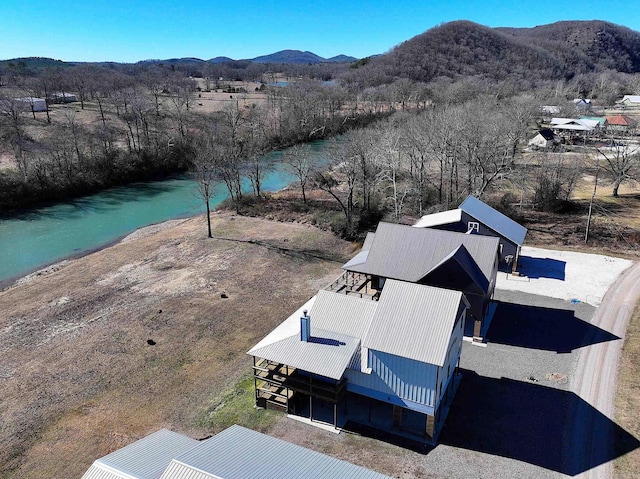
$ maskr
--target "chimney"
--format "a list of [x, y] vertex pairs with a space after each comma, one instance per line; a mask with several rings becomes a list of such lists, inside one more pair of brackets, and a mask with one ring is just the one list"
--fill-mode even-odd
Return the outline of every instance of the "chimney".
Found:
[[301, 341], [308, 342], [311, 337], [310, 330], [310, 317], [307, 313], [307, 310], [303, 310], [303, 315], [300, 319], [300, 337]]

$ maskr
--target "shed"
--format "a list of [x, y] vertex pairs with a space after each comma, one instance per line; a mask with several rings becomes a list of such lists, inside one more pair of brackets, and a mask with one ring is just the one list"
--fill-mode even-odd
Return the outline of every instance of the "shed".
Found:
[[46, 100], [42, 98], [30, 97], [23, 97], [19, 98], [15, 98], [14, 101], [21, 106], [24, 111], [41, 112], [47, 110]]
[[552, 130], [547, 128], [539, 130], [535, 137], [528, 141], [528, 146], [536, 148], [544, 148], [544, 149], [553, 147], [555, 138], [555, 136]]
[[51, 93], [50, 98], [53, 103], [70, 103], [75, 102], [77, 101], [77, 97], [75, 94], [64, 92], [56, 92], [52, 94]]
[[95, 461], [82, 477], [82, 479], [159, 479], [174, 457], [196, 446], [199, 441], [165, 429], [162, 429], [109, 454]]
[[81, 479], [244, 479], [289, 478], [331, 479], [335, 478], [354, 479], [390, 479], [389, 477], [365, 468], [326, 455], [234, 424], [209, 439], [200, 441], [163, 429], [143, 438], [96, 461]]

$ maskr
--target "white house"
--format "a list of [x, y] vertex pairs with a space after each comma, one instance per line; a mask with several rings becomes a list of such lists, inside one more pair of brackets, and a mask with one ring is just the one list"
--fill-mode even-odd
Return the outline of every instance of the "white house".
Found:
[[553, 131], [550, 129], [546, 128], [539, 130], [535, 137], [528, 141], [528, 147], [547, 149], [553, 147], [554, 142], [555, 138]]
[[[340, 417], [380, 427], [381, 421], [388, 421], [388, 429], [402, 428], [403, 432], [412, 432], [432, 443], [437, 440], [455, 390], [456, 369], [461, 351], [465, 318], [469, 304], [461, 292], [388, 279], [378, 301], [322, 290], [248, 352], [253, 357], [257, 406], [276, 406], [290, 413], [305, 414], [312, 420], [319, 420], [317, 412], [324, 402], [333, 405], [333, 425], [337, 427]], [[358, 414], [373, 405], [378, 412], [374, 417]]]
[[620, 101], [616, 102], [624, 106], [633, 107], [640, 107], [640, 95], [624, 95], [624, 96]]

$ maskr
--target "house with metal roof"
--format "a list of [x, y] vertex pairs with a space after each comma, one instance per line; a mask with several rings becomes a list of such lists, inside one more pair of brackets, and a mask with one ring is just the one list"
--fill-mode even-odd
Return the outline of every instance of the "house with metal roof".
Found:
[[501, 266], [508, 266], [511, 271], [516, 271], [520, 251], [527, 233], [527, 229], [510, 218], [496, 210], [470, 194], [457, 209], [424, 216], [413, 226], [421, 228], [433, 228], [495, 237], [499, 238], [499, 253]]
[[640, 95], [624, 95], [622, 99], [615, 103], [617, 103], [626, 106], [636, 107], [640, 106]]
[[495, 237], [460, 233], [431, 228], [419, 228], [403, 225], [381, 222], [359, 253], [342, 267], [345, 271], [341, 282], [333, 290], [343, 291], [347, 294], [372, 294], [374, 298], [384, 290], [386, 279], [393, 279], [460, 291], [464, 293], [471, 306], [469, 313], [474, 322], [474, 337], [479, 341], [481, 328], [494, 290], [499, 262], [498, 254], [499, 246], [499, 238]]
[[[234, 425], [204, 441], [197, 441], [182, 435], [165, 430], [161, 430], [97, 460], [81, 479], [268, 479], [272, 478], [289, 479], [307, 478], [312, 479], [391, 479], [387, 476], [326, 455], [240, 426]], [[260, 452], [258, 461], [255, 452]]]
[[544, 129], [539, 130], [537, 134], [528, 142], [528, 147], [541, 148], [545, 149], [553, 147], [555, 138], [555, 136], [552, 130], [547, 128], [542, 128]]
[[391, 430], [409, 432], [430, 442], [436, 442], [455, 389], [456, 370], [460, 357], [466, 313], [470, 306], [464, 295], [457, 291], [389, 279], [377, 300], [323, 290], [302, 306], [247, 353], [253, 357], [256, 400], [257, 406], [278, 408], [314, 420], [321, 420], [317, 411], [323, 404], [331, 404], [333, 414], [329, 420], [336, 427], [344, 418], [377, 426], [370, 418], [357, 417], [357, 412], [373, 407], [384, 410]]

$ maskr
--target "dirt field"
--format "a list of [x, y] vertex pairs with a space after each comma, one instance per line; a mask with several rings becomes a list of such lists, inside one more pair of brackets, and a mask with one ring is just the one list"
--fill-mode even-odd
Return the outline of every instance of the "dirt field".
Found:
[[281, 321], [284, 313], [291, 311], [337, 275], [342, 262], [353, 253], [353, 245], [312, 227], [216, 214], [213, 219], [215, 236], [254, 242], [207, 239], [203, 218], [190, 219], [170, 228], [154, 227], [110, 248], [51, 269], [49, 274], [35, 275], [0, 294], [0, 376], [3, 386], [0, 392], [0, 478], [79, 478], [93, 460], [164, 426], [200, 438], [216, 432], [221, 427], [205, 418], [221, 396], [248, 372], [251, 359], [243, 353]]

